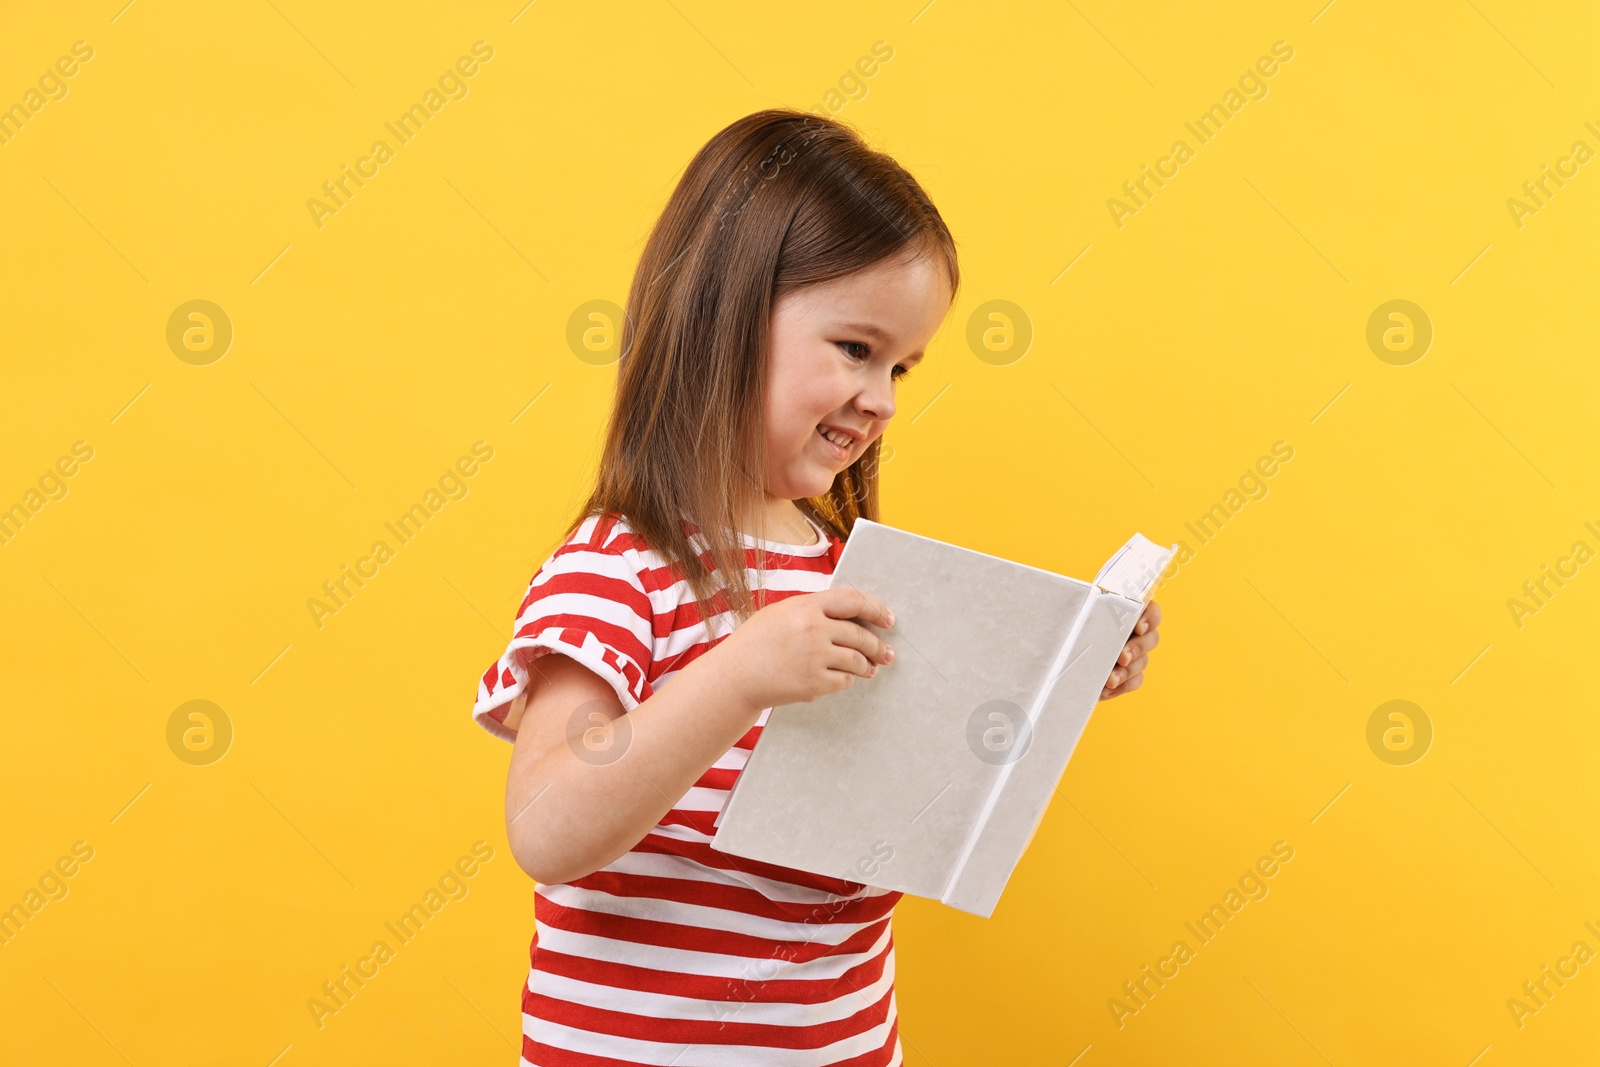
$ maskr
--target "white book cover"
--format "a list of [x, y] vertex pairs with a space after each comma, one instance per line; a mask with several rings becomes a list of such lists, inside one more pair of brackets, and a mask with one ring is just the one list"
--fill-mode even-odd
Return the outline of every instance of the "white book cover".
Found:
[[892, 630], [862, 623], [894, 645], [897, 656], [873, 677], [809, 702], [774, 707], [719, 819], [712, 846], [724, 853], [934, 899], [988, 918], [1032, 837], [1119, 654], [1177, 546], [1162, 547], [1135, 533], [1089, 583], [862, 519], [856, 520], [829, 587], [853, 586], [884, 601], [897, 616]]

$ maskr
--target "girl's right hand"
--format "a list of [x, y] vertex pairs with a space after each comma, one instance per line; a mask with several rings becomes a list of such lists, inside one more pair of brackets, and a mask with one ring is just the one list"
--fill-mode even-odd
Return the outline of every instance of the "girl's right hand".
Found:
[[890, 630], [894, 623], [893, 614], [881, 601], [856, 589], [843, 587], [789, 597], [756, 611], [708, 654], [718, 656], [719, 668], [752, 709], [759, 710], [784, 704], [809, 702], [818, 696], [848, 688], [859, 678], [869, 678], [894, 658], [894, 648], [856, 619]]

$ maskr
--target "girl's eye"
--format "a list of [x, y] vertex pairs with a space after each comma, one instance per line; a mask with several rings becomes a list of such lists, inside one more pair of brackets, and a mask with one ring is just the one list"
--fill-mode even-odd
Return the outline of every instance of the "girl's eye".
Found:
[[[862, 342], [846, 341], [834, 342], [845, 350], [853, 359], [859, 360], [867, 358], [870, 354], [870, 346]], [[895, 380], [899, 380], [910, 373], [910, 369], [902, 365], [897, 365], [893, 370], [891, 376]], [[859, 354], [851, 351], [852, 348], [861, 349]]]

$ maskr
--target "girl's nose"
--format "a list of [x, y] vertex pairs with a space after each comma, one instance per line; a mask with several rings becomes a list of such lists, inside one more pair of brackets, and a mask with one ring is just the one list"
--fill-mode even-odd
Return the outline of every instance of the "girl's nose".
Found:
[[859, 411], [866, 417], [877, 420], [888, 420], [896, 411], [892, 382], [886, 376], [880, 379], [876, 379], [858, 395], [856, 403]]

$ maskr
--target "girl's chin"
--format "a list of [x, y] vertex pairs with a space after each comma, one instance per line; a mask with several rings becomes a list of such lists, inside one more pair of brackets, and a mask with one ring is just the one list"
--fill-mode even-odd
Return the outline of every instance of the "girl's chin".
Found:
[[824, 495], [831, 489], [836, 479], [838, 471], [821, 464], [806, 464], [803, 470], [793, 472], [792, 476], [788, 479], [787, 488], [781, 495], [789, 499], [811, 498]]

